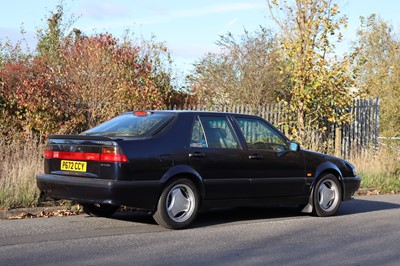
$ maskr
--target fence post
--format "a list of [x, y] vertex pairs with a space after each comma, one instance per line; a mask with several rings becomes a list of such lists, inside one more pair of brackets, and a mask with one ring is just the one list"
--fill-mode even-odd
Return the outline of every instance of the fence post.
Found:
[[341, 127], [336, 127], [335, 130], [335, 156], [337, 157], [341, 157], [342, 143], [342, 132]]

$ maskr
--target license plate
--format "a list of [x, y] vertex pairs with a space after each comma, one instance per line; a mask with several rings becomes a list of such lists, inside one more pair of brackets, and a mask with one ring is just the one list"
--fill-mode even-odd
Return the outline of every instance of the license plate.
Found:
[[75, 171], [80, 172], [86, 172], [87, 166], [87, 162], [75, 161], [61, 160], [61, 170]]

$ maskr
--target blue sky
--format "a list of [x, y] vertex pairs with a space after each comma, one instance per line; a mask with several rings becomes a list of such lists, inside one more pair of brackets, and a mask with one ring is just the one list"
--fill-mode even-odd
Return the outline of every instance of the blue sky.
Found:
[[[172, 52], [172, 56], [178, 68], [185, 70], [190, 69], [192, 64], [208, 52], [217, 52], [219, 48], [215, 44], [219, 35], [231, 32], [235, 35], [242, 33], [244, 28], [252, 32], [260, 26], [273, 27], [265, 0], [180, 0], [171, 0], [167, 1], [155, 0], [102, 0], [73, 0], [65, 2], [67, 17], [72, 14], [79, 17], [73, 27], [79, 28], [86, 34], [108, 32], [117, 37], [122, 37], [127, 28], [138, 36], [142, 35], [148, 40], [152, 34], [156, 36], [157, 41], [164, 42]], [[34, 38], [37, 29], [45, 25], [44, 18], [54, 9], [60, 0], [15, 0], [13, 1], [3, 1], [0, 11], [0, 39], [4, 41], [8, 36], [13, 42], [21, 38], [19, 33], [22, 22], [27, 33], [28, 42], [33, 46], [35, 42]], [[400, 25], [400, 17], [397, 12], [400, 8], [400, 1], [394, 0], [339, 0], [342, 12], [349, 17], [349, 28], [343, 32], [345, 38], [341, 49], [345, 51], [354, 39], [356, 30], [360, 23], [359, 17], [375, 13], [391, 23], [397, 31]]]

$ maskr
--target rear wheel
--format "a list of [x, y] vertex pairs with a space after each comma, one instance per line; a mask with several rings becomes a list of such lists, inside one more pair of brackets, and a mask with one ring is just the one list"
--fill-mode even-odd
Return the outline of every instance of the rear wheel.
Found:
[[166, 186], [161, 195], [157, 206], [157, 210], [154, 214], [153, 217], [158, 224], [166, 228], [173, 229], [181, 229], [186, 227], [193, 222], [197, 214], [199, 205], [199, 193], [194, 183], [187, 179], [179, 179]]
[[83, 207], [83, 211], [87, 214], [94, 217], [109, 217], [113, 215], [119, 208], [119, 206], [117, 206], [106, 204], [94, 204], [83, 203], [79, 204]]
[[327, 174], [320, 179], [315, 187], [314, 192], [313, 198], [314, 208], [314, 212], [317, 216], [324, 217], [334, 215], [339, 208], [342, 200], [342, 193], [341, 186], [336, 176], [332, 174]]

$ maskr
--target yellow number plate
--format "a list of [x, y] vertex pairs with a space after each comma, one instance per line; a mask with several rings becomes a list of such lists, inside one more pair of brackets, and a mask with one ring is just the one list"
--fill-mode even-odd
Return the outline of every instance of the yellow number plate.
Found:
[[75, 161], [61, 160], [61, 170], [75, 171], [80, 172], [86, 172], [87, 166], [87, 162]]

